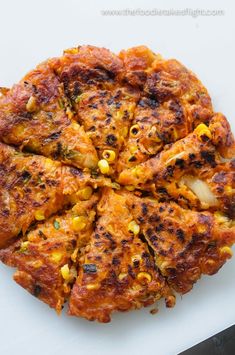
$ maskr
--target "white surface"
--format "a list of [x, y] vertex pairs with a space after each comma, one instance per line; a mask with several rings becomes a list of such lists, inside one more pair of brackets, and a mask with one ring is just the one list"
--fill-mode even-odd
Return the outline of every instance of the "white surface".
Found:
[[[115, 51], [139, 44], [145, 44], [167, 57], [175, 57], [196, 72], [211, 94], [215, 109], [223, 112], [227, 115], [235, 130], [234, 114], [235, 70], [234, 35], [235, 31], [234, 8], [234, 1], [136, 1], [81, 1], [75, 0], [59, 1], [6, 0], [1, 2], [0, 21], [1, 45], [0, 68], [0, 86], [10, 86], [38, 63], [50, 56], [60, 55], [62, 49], [81, 44], [92, 44], [107, 47]], [[141, 355], [145, 353], [163, 355], [176, 354], [234, 323], [235, 319], [234, 297], [235, 293], [235, 257], [214, 277], [205, 277], [197, 284], [192, 292], [178, 300], [176, 307], [172, 310], [165, 309], [161, 303], [158, 315], [149, 315], [148, 310], [137, 311], [127, 314], [114, 315], [112, 324], [102, 325], [88, 322], [82, 319], [69, 318], [63, 314], [59, 319], [56, 314], [45, 305], [27, 293], [11, 280], [12, 270], [1, 265], [0, 300], [0, 320], [1, 354], [6, 355], [20, 354], [29, 355], [53, 355], [72, 354], [91, 355], [130, 354]], [[190, 17], [103, 17], [99, 14], [101, 9], [129, 8], [185, 8], [222, 9], [226, 12], [224, 17], [200, 17], [195, 19]]]

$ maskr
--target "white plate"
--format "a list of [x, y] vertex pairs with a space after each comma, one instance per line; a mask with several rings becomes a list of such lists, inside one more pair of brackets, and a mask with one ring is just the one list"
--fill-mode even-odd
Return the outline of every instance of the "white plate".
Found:
[[[1, 45], [0, 68], [0, 86], [10, 86], [38, 63], [50, 56], [60, 55], [62, 49], [79, 44], [92, 44], [107, 47], [117, 52], [121, 49], [140, 44], [146, 44], [153, 50], [167, 57], [175, 57], [196, 73], [208, 89], [213, 99], [215, 110], [224, 112], [229, 119], [235, 132], [234, 110], [235, 76], [235, 58], [233, 38], [235, 32], [234, 5], [228, 1], [191, 1], [190, 6], [188, 1], [134, 1], [127, 0], [111, 1], [43, 0], [38, 1], [24, 0], [18, 1], [8, 0], [1, 3], [0, 21]], [[12, 270], [1, 264], [0, 301], [0, 316], [1, 354], [12, 355], [18, 354], [31, 355], [54, 355], [70, 354], [93, 355], [128, 354], [141, 355], [146, 353], [164, 355], [176, 354], [230, 325], [234, 324], [235, 316], [234, 298], [235, 294], [235, 258], [224, 266], [215, 277], [203, 277], [192, 292], [179, 299], [174, 310], [167, 310], [161, 303], [158, 315], [152, 316], [146, 310], [114, 315], [112, 323], [104, 325], [88, 322], [82, 319], [70, 318], [64, 315], [58, 317], [55, 312], [30, 295], [11, 280]], [[139, 8], [152, 9], [157, 7], [164, 9], [168, 8], [181, 9], [187, 7], [209, 9], [225, 9], [225, 16], [219, 17], [155, 17], [151, 16], [127, 17], [102, 17], [99, 10], [106, 9]]]

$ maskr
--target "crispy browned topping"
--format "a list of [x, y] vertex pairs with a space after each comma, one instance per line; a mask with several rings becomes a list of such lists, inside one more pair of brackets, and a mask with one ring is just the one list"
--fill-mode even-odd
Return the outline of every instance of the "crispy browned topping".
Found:
[[19, 284], [59, 313], [65, 301], [69, 301], [69, 314], [103, 322], [110, 321], [112, 312], [138, 309], [152, 304], [163, 297], [168, 308], [175, 305], [174, 292], [187, 293], [203, 274], [214, 275], [232, 254], [231, 247], [235, 240], [235, 142], [228, 122], [222, 114], [214, 112], [206, 89], [193, 73], [175, 60], [166, 60], [142, 45], [122, 52], [117, 56], [106, 49], [89, 46], [67, 49], [62, 57], [50, 59], [41, 64], [10, 89], [0, 88], [0, 257], [5, 264], [18, 268], [13, 278]]

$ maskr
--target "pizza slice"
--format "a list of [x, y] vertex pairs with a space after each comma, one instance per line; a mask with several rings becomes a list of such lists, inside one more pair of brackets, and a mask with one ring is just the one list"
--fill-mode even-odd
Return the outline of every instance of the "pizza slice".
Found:
[[40, 222], [12, 245], [10, 247], [0, 250], [0, 260], [9, 266], [18, 268], [14, 275], [14, 280], [33, 295], [46, 303], [60, 313], [64, 303], [69, 296], [72, 284], [76, 278], [77, 270], [77, 258], [81, 249], [89, 242], [91, 234], [93, 230], [93, 223], [96, 215], [95, 208], [97, 201], [97, 195], [93, 194], [89, 199], [78, 202], [72, 209], [60, 214], [54, 215], [46, 221]]
[[18, 146], [22, 149], [49, 157], [75, 166], [81, 168], [95, 169], [97, 166], [97, 154], [89, 138], [82, 127], [73, 118], [73, 113], [69, 102], [64, 93], [63, 86], [46, 61], [26, 75], [19, 83], [15, 85], [9, 90], [2, 91], [2, 95], [0, 98], [0, 133], [1, 141], [7, 144]]
[[166, 304], [170, 307], [174, 305], [174, 297], [171, 293], [164, 279], [159, 273], [155, 266], [154, 259], [151, 254], [146, 243], [141, 240], [138, 235], [139, 231], [127, 206], [127, 196], [119, 194], [108, 188], [103, 190], [101, 199], [98, 204], [97, 209], [97, 216], [96, 229], [92, 235], [91, 240], [81, 257], [79, 262], [80, 266], [77, 279], [73, 287], [69, 304], [69, 314], [81, 317], [85, 317], [89, 320], [97, 320], [101, 322], [109, 322], [111, 313], [115, 311], [126, 311], [150, 305], [163, 296], [166, 300]]
[[235, 221], [218, 210], [214, 212], [202, 211], [200, 212], [182, 208], [176, 202], [161, 202], [152, 198], [140, 198], [131, 194], [127, 200], [130, 211], [139, 228], [143, 238], [148, 242], [155, 255], [156, 264], [163, 276], [166, 277], [168, 284], [176, 291], [183, 294], [191, 290], [195, 282], [204, 274], [211, 275], [215, 274], [232, 255], [231, 247], [235, 242]]

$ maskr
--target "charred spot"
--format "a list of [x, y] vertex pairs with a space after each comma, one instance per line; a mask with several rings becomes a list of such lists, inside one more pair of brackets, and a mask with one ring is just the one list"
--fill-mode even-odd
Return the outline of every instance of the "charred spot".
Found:
[[24, 182], [26, 182], [30, 180], [31, 176], [31, 174], [26, 170], [24, 170], [21, 175], [22, 178]]
[[95, 126], [91, 126], [88, 130], [88, 131], [93, 132], [95, 132], [96, 131], [96, 127]]
[[147, 207], [146, 203], [142, 203], [141, 206], [142, 215], [145, 216], [147, 215], [148, 211], [148, 207]]
[[162, 256], [167, 256], [168, 252], [167, 254], [167, 251], [166, 251], [162, 249], [157, 252]]
[[8, 209], [5, 209], [1, 210], [1, 215], [5, 217], [8, 217], [10, 215], [10, 211]]
[[213, 182], [217, 183], [221, 183], [225, 184], [227, 181], [227, 177], [225, 172], [218, 172], [220, 173], [216, 173], [212, 179]]
[[56, 147], [56, 149], [53, 154], [53, 157], [55, 160], [58, 159], [58, 158], [63, 156], [63, 147], [61, 142], [57, 142]]
[[110, 241], [110, 246], [113, 251], [116, 247], [117, 245], [117, 244], [115, 240], [113, 238], [112, 234], [108, 232], [106, 232], [102, 235], [104, 235], [104, 237]]
[[185, 240], [185, 234], [183, 230], [181, 229], [177, 229], [176, 232], [177, 239], [181, 242], [184, 242]]
[[84, 273], [95, 273], [97, 272], [97, 268], [95, 264], [85, 264], [82, 266], [83, 268]]
[[59, 138], [61, 134], [61, 131], [57, 131], [59, 132], [55, 132], [51, 134], [46, 138], [44, 140], [45, 143], [48, 143], [53, 141]]
[[35, 285], [33, 289], [33, 295], [36, 297], [38, 297], [40, 294], [42, 290], [42, 287], [39, 285]]
[[113, 71], [107, 69], [102, 66], [97, 66], [94, 68], [104, 73], [103, 76], [106, 77], [108, 81], [111, 81], [115, 79], [116, 73]]
[[128, 240], [123, 239], [121, 242], [122, 245], [124, 246], [128, 244]]
[[149, 220], [149, 223], [155, 223], [160, 221], [160, 217], [158, 215], [154, 214], [150, 216], [148, 220]]
[[200, 161], [194, 161], [193, 164], [195, 168], [199, 169], [203, 167], [203, 163]]
[[201, 156], [205, 161], [206, 162], [212, 167], [214, 167], [212, 168], [216, 167], [215, 156], [214, 154], [207, 151], [202, 151], [201, 154]]
[[149, 238], [150, 242], [154, 244], [155, 244], [155, 243], [157, 240], [158, 239], [156, 235], [151, 235]]
[[146, 231], [146, 235], [149, 237], [152, 235], [153, 231], [153, 229], [152, 228], [148, 228]]
[[116, 256], [114, 257], [113, 257], [112, 261], [112, 265], [116, 266], [120, 265], [120, 259]]
[[170, 110], [174, 112], [175, 114], [175, 123], [179, 124], [182, 123], [182, 122], [184, 118], [184, 113], [182, 107], [178, 101], [171, 101], [169, 106]]
[[167, 189], [163, 187], [159, 187], [158, 189], [157, 187], [157, 192], [160, 194], [162, 194], [165, 195], [163, 194], [167, 195], [168, 193]]
[[98, 107], [98, 105], [94, 103], [93, 104], [89, 104], [88, 107], [90, 108], [97, 109]]
[[70, 171], [72, 175], [82, 177], [83, 175], [83, 173], [81, 169], [73, 167], [72, 168], [71, 166]]
[[134, 273], [132, 268], [131, 265], [128, 265], [128, 275], [132, 277], [134, 280], [135, 278], [135, 273]]
[[161, 213], [165, 211], [165, 208], [162, 206], [159, 207], [159, 212]]
[[164, 229], [164, 225], [165, 224], [161, 223], [157, 225], [155, 229], [155, 230], [157, 233], [163, 231]]
[[47, 237], [40, 229], [38, 232], [39, 237], [43, 239], [44, 240], [48, 239], [47, 238]]
[[168, 166], [167, 166], [165, 170], [163, 176], [164, 174], [164, 178], [171, 177], [173, 176], [174, 171], [175, 167], [171, 165], [170, 165]]
[[182, 159], [177, 158], [175, 164], [175, 165], [181, 169], [182, 170], [183, 169], [185, 165], [185, 161]]
[[107, 134], [106, 141], [107, 145], [112, 146], [114, 146], [117, 141], [117, 137], [115, 135], [111, 134], [109, 134], [108, 136]]
[[189, 159], [192, 160], [193, 160], [197, 157], [196, 156], [194, 153], [190, 153], [189, 155]]
[[46, 184], [49, 186], [56, 186], [60, 183], [58, 181], [51, 179], [46, 179]]
[[140, 223], [142, 223], [146, 220], [141, 216], [138, 216], [137, 219]]
[[31, 120], [33, 117], [33, 113], [29, 112], [21, 112], [21, 113], [19, 118], [23, 120]]
[[95, 233], [94, 238], [96, 239], [100, 239], [100, 235], [97, 233]]
[[230, 163], [231, 168], [234, 169], [235, 169], [235, 159], [232, 159]]
[[128, 160], [129, 162], [133, 162], [137, 160], [138, 159], [134, 156], [131, 156]]

